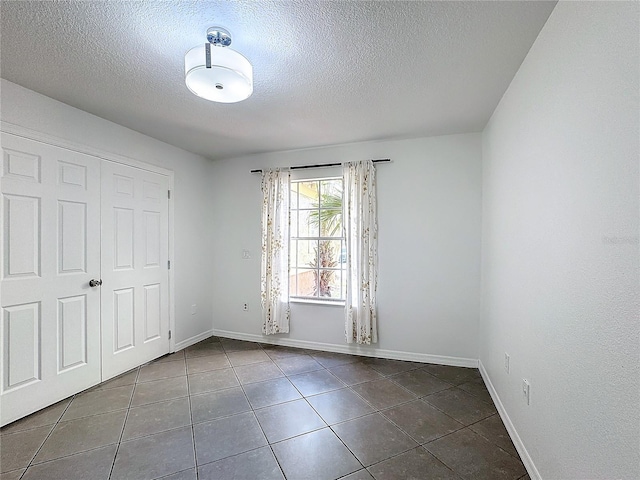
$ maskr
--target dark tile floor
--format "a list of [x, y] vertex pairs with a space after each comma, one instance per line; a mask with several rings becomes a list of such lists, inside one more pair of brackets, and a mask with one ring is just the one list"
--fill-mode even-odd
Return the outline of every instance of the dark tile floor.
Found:
[[321, 479], [469, 479], [514, 480], [528, 477], [477, 370], [354, 356], [265, 345], [228, 339], [211, 338], [187, 349], [152, 362], [5, 427], [0, 432], [0, 480], [17, 479], [114, 479], [220, 479], [224, 480]]

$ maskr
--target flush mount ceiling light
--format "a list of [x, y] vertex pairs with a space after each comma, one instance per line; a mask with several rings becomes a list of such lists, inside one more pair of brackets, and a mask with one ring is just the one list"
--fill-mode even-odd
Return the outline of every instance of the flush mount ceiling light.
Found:
[[231, 35], [226, 29], [219, 27], [212, 27], [207, 30], [207, 37], [208, 43], [190, 49], [185, 56], [185, 82], [190, 91], [196, 95], [208, 100], [223, 103], [235, 103], [246, 99], [253, 93], [253, 72], [252, 65], [243, 55], [228, 47], [231, 43]]

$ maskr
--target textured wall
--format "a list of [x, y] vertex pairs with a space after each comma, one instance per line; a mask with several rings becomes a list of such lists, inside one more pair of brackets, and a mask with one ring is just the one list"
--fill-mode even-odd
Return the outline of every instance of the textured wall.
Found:
[[[560, 2], [555, 9], [510, 86], [483, 134], [483, 226], [481, 343], [480, 358], [508, 414], [543, 479], [640, 479], [639, 286], [639, 51], [638, 2]], [[531, 382], [531, 404], [527, 406], [520, 389], [523, 377]], [[511, 371], [508, 376], [503, 367], [504, 352], [511, 354]]]
[[[477, 359], [477, 327], [479, 307], [481, 178], [481, 138], [479, 133], [408, 140], [364, 143], [255, 156], [214, 162], [213, 171], [214, 213], [214, 267], [212, 278], [215, 328], [240, 333], [261, 335], [260, 304], [260, 222], [261, 206], [260, 175], [248, 173], [254, 168], [346, 161], [370, 158], [391, 158], [393, 163], [378, 165], [379, 269], [379, 349], [403, 352]], [[341, 307], [293, 304], [291, 330], [286, 338], [345, 346], [343, 311]], [[320, 169], [305, 172], [318, 176], [332, 175], [337, 172]], [[249, 249], [254, 257], [249, 260], [241, 260], [242, 249]], [[243, 312], [241, 306], [249, 302], [249, 312]]]
[[[175, 270], [175, 287], [176, 343], [211, 329], [212, 320], [209, 283], [211, 259], [209, 246], [210, 228], [210, 191], [208, 183], [211, 161], [169, 145], [23, 88], [5, 80], [1, 80], [2, 120], [87, 146], [118, 154], [173, 170], [175, 174], [175, 186], [172, 198], [175, 203], [175, 256], [172, 260], [172, 265]], [[191, 304], [198, 304], [198, 314], [191, 316]]]

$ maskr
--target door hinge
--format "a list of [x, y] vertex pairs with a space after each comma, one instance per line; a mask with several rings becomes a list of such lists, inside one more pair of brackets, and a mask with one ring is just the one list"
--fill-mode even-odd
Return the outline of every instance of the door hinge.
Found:
[[172, 335], [172, 333], [170, 329], [168, 335], [169, 340], [171, 339]]
[[168, 199], [172, 198], [171, 197], [171, 192], [172, 191], [168, 190]]
[[168, 269], [172, 268], [171, 267], [171, 263], [169, 259], [168, 261]]

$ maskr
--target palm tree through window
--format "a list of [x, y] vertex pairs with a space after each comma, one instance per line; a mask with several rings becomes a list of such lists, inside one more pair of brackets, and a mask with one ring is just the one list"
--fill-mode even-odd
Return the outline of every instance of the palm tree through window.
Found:
[[322, 179], [304, 180], [291, 182], [291, 231], [290, 254], [290, 295], [295, 298], [318, 299], [329, 301], [343, 301], [346, 293], [345, 274], [346, 253], [342, 227], [342, 212], [343, 182], [341, 177]]

